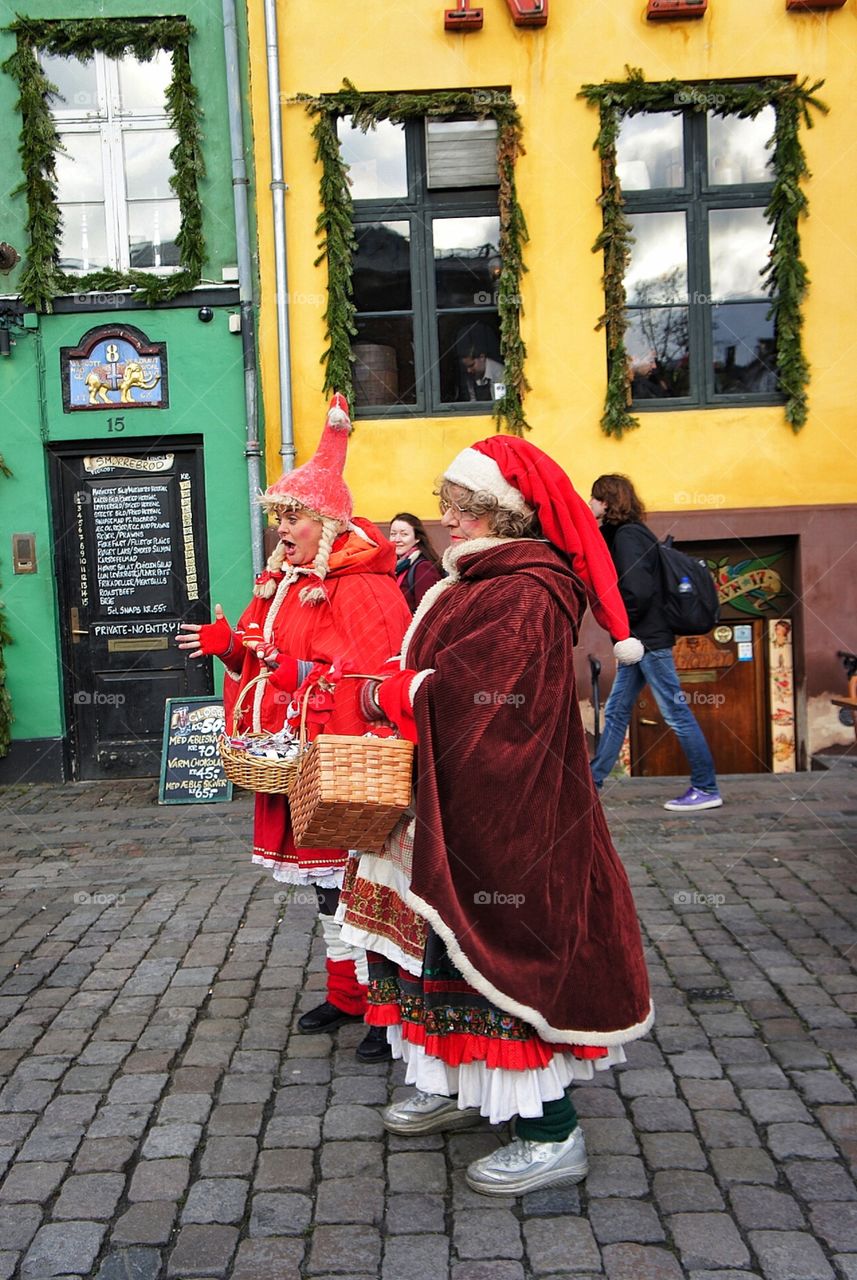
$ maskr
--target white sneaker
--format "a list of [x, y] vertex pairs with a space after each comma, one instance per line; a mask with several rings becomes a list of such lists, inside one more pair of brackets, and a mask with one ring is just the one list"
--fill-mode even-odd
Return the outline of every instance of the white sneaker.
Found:
[[441, 1131], [467, 1128], [479, 1122], [482, 1117], [476, 1108], [459, 1109], [456, 1098], [431, 1094], [418, 1090], [413, 1096], [400, 1102], [391, 1104], [382, 1113], [383, 1126], [390, 1132], [402, 1135], [421, 1135]]
[[466, 1182], [473, 1191], [488, 1195], [520, 1195], [542, 1186], [579, 1182], [588, 1174], [588, 1163], [583, 1132], [578, 1126], [565, 1141], [554, 1143], [518, 1139], [471, 1164], [466, 1171]]

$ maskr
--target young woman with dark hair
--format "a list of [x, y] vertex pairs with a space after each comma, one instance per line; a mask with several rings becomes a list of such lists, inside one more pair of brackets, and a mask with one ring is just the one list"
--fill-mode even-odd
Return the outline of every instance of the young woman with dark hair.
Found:
[[426, 592], [443, 576], [439, 558], [431, 543], [428, 533], [420, 519], [411, 513], [402, 512], [394, 516], [390, 526], [390, 539], [397, 551], [396, 579], [412, 612], [416, 609]]

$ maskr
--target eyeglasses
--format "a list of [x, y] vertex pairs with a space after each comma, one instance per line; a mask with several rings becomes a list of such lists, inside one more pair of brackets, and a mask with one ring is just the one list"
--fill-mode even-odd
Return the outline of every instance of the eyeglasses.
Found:
[[475, 521], [479, 519], [480, 515], [472, 511], [465, 508], [461, 508], [458, 504], [441, 498], [439, 501], [439, 508], [442, 516], [452, 509], [454, 514], [459, 520], [468, 521]]

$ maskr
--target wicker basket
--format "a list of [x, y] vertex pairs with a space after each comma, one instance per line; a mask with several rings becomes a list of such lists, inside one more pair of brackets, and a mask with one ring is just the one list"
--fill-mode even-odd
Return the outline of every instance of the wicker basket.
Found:
[[305, 755], [299, 757], [298, 775], [290, 793], [290, 805], [294, 840], [298, 848], [354, 848], [369, 851], [378, 851], [411, 800], [413, 744], [404, 739], [330, 735], [322, 734], [316, 738]]
[[[250, 754], [243, 749], [232, 744], [228, 735], [224, 732], [218, 740], [218, 746], [225, 774], [233, 784], [252, 791], [270, 794], [288, 794], [297, 777], [299, 760], [297, 755], [289, 759], [272, 759]], [[248, 682], [237, 698], [233, 708], [232, 725], [232, 737], [236, 735], [238, 719], [245, 697], [249, 691], [268, 676], [261, 675]], [[243, 736], [261, 743], [274, 736], [268, 733], [251, 733]]]

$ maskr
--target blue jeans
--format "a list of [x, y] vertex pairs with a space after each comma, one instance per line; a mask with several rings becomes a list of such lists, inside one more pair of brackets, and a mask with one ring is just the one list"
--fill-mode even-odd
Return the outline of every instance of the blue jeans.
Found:
[[597, 753], [591, 763], [592, 774], [597, 786], [601, 785], [614, 766], [619, 754], [635, 703], [644, 686], [648, 684], [666, 724], [676, 735], [689, 764], [691, 785], [701, 791], [717, 792], [717, 783], [714, 762], [704, 736], [688, 705], [677, 675], [671, 648], [646, 652], [639, 664], [619, 666], [604, 712], [604, 728]]

